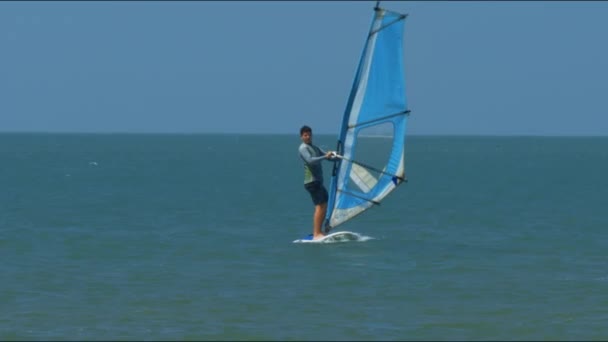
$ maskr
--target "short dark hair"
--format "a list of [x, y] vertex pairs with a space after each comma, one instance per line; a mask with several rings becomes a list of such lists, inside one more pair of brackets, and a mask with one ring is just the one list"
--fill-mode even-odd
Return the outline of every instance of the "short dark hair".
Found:
[[301, 127], [300, 131], [300, 135], [302, 135], [306, 132], [308, 132], [312, 133], [312, 130], [309, 126], [305, 125]]

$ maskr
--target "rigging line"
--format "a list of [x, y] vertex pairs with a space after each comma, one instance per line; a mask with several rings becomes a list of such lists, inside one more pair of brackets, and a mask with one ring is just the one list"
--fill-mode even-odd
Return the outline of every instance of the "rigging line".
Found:
[[327, 217], [324, 222], [324, 231], [326, 234], [329, 233], [330, 230], [338, 226], [343, 223], [339, 223], [339, 224], [335, 226], [331, 226], [329, 222], [330, 221]]
[[336, 157], [341, 159], [363, 167], [371, 170], [377, 172], [393, 177], [393, 181], [395, 182], [395, 186], [398, 183], [394, 181], [394, 178], [396, 178], [402, 181], [403, 182], [407, 182], [407, 179], [401, 176], [395, 175], [368, 165], [357, 161], [355, 161], [340, 155], [334, 152], [333, 155]]
[[410, 113], [412, 111], [408, 110], [407, 110], [400, 112], [371, 120], [354, 124], [350, 124], [348, 127], [349, 129], [364, 125], [365, 125], [379, 121], [401, 115], [406, 115]]

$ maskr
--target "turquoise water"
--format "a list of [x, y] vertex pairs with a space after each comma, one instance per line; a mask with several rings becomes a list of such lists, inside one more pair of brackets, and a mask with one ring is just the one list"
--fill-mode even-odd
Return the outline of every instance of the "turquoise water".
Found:
[[[0, 275], [0, 340], [502, 340], [608, 340], [608, 215], [605, 208], [608, 195], [608, 138], [496, 137], [408, 137], [405, 169], [409, 180], [382, 203], [341, 228], [372, 237], [370, 241], [335, 244], [295, 244], [291, 242], [311, 232], [313, 206], [302, 185], [303, 169], [297, 154], [298, 135], [136, 135], [12, 134], [0, 134]], [[333, 136], [315, 136], [315, 143], [331, 150], [335, 145]]]

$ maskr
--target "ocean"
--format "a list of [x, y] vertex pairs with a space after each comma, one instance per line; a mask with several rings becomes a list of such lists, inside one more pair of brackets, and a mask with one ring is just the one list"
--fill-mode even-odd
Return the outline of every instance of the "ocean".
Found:
[[[303, 167], [297, 153], [299, 135], [175, 134], [51, 134], [1, 133], [0, 146], [0, 340], [604, 340], [608, 339], [608, 137], [556, 137], [410, 136], [406, 143], [406, 174], [409, 179], [380, 204], [339, 228], [371, 237], [369, 241], [327, 244], [296, 244], [292, 241], [312, 232], [313, 205], [303, 186]], [[335, 149], [335, 136], [316, 135], [313, 142], [325, 149]], [[328, 185], [330, 163], [324, 165]]]

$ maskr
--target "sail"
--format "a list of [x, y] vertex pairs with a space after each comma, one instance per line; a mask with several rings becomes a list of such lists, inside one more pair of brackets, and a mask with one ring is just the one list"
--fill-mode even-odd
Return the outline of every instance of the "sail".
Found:
[[380, 202], [400, 184], [405, 180], [405, 160], [404, 151], [407, 119], [410, 112], [407, 108], [403, 60], [403, 44], [405, 15], [380, 8], [376, 5], [373, 21], [359, 61], [353, 84], [344, 113], [336, 151], [340, 158], [334, 165], [329, 192], [328, 208], [325, 220], [325, 232], [347, 221]]

